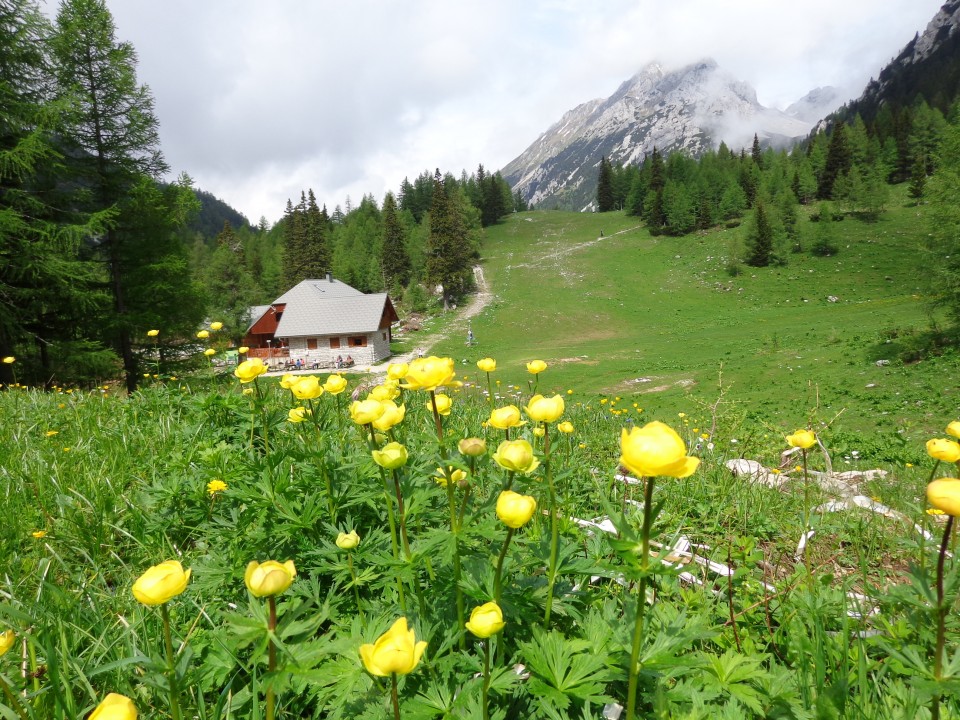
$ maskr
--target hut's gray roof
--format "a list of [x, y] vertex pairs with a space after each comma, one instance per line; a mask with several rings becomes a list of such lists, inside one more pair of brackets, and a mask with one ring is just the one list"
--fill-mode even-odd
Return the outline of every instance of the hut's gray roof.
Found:
[[365, 294], [337, 280], [319, 280], [309, 279], [301, 282], [275, 301], [273, 305], [286, 304], [274, 336], [279, 337], [290, 337], [340, 335], [372, 332], [378, 330], [387, 300], [387, 293]]

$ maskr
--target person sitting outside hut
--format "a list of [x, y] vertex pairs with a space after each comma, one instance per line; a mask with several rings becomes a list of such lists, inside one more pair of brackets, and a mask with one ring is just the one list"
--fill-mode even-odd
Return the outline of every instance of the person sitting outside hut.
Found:
[[348, 355], [346, 359], [346, 366], [349, 367], [354, 365], [354, 361], [351, 355], [348, 354]]
[[338, 355], [336, 359], [336, 368], [339, 369], [343, 367], [343, 359], [341, 355]]

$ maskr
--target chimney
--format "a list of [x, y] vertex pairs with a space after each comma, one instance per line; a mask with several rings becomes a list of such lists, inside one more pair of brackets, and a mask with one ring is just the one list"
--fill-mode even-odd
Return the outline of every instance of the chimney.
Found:
[[328, 271], [326, 274], [326, 280], [332, 284], [333, 280], [332, 272]]

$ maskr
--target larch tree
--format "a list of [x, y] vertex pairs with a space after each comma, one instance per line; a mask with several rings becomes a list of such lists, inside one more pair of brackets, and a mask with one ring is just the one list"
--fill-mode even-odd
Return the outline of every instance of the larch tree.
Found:
[[[140, 373], [132, 339], [133, 330], [145, 330], [143, 315], [151, 309], [149, 287], [134, 287], [129, 274], [141, 263], [161, 261], [144, 246], [146, 239], [132, 229], [143, 227], [135, 213], [144, 210], [145, 194], [141, 193], [134, 204], [132, 190], [145, 178], [156, 182], [168, 169], [161, 153], [153, 99], [148, 88], [136, 80], [136, 52], [130, 43], [116, 41], [113, 17], [102, 0], [65, 0], [60, 7], [52, 40], [60, 89], [74, 100], [65, 119], [64, 138], [78, 181], [90, 189], [88, 208], [93, 211], [117, 210], [117, 218], [94, 243], [96, 257], [105, 264], [114, 311], [103, 320], [103, 330], [121, 355], [128, 392], [135, 392]], [[187, 273], [181, 275], [185, 295], [192, 292]], [[177, 324], [176, 318], [165, 318], [164, 327]], [[150, 196], [149, 202], [168, 202], [158, 196]], [[138, 306], [132, 293], [136, 289], [137, 300], [147, 304]], [[151, 204], [151, 216], [159, 208]]]

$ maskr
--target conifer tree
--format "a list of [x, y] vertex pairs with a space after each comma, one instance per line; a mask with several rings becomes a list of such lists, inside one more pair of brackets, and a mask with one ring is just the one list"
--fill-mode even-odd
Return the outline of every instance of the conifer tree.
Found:
[[846, 138], [845, 124], [839, 121], [834, 127], [827, 150], [824, 168], [819, 179], [817, 196], [821, 199], [831, 199], [834, 195], [834, 185], [839, 177], [843, 176], [851, 167], [851, 153]]
[[755, 165], [759, 168], [763, 169], [763, 154], [757, 134], [755, 132], [751, 150], [751, 157]]
[[601, 158], [598, 181], [597, 192], [597, 208], [599, 212], [607, 212], [614, 209], [614, 195], [613, 188], [612, 167], [608, 159], [605, 156]]
[[773, 229], [763, 201], [758, 199], [755, 205], [752, 223], [746, 238], [747, 250], [746, 264], [755, 267], [765, 267], [770, 264], [773, 256]]
[[445, 187], [445, 182], [437, 168], [433, 181], [432, 204], [430, 208], [430, 229], [427, 243], [425, 275], [427, 282], [441, 287], [444, 309], [449, 309], [451, 304], [468, 289], [470, 282], [470, 270], [471, 250], [467, 226], [459, 205], [448, 196]]
[[[136, 82], [136, 54], [131, 44], [116, 41], [114, 21], [103, 0], [64, 0], [59, 10], [53, 44], [60, 87], [77, 100], [65, 118], [63, 140], [69, 147], [73, 170], [91, 189], [90, 211], [119, 210], [115, 223], [107, 228], [97, 248], [108, 270], [114, 313], [103, 321], [103, 328], [118, 349], [123, 362], [127, 391], [135, 391], [140, 374], [130, 335], [151, 311], [149, 285], [136, 287], [130, 278], [131, 270], [144, 259], [144, 239], [127, 228], [140, 225], [137, 210], [153, 215], [167, 200], [155, 196], [138, 198], [145, 204], [136, 205], [131, 192], [145, 178], [156, 180], [168, 169], [159, 147], [158, 124], [153, 109], [154, 103], [148, 89]], [[168, 327], [187, 322], [194, 303], [183, 303], [185, 314], [167, 318]], [[189, 273], [179, 276], [185, 296], [195, 292], [189, 284]], [[131, 294], [135, 287], [145, 305], [138, 305]], [[173, 213], [179, 200], [165, 209]], [[171, 252], [179, 253], [181, 248], [170, 248]]]
[[399, 217], [397, 204], [392, 193], [388, 192], [384, 198], [382, 214], [383, 214], [382, 273], [386, 281], [387, 289], [406, 286], [409, 281], [411, 273], [410, 259], [406, 247], [406, 234]]
[[923, 197], [927, 179], [927, 163], [923, 156], [918, 155], [913, 165], [908, 192], [909, 196], [915, 200], [918, 204]]
[[303, 279], [324, 277], [327, 272], [332, 271], [331, 253], [329, 245], [328, 219], [318, 206], [313, 190], [309, 188], [301, 220], [302, 224], [302, 245], [301, 271]]

